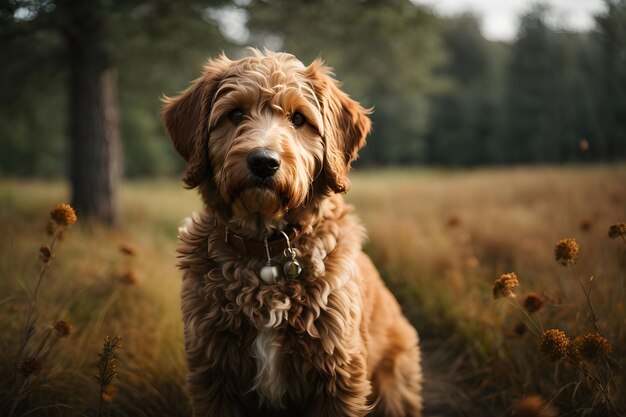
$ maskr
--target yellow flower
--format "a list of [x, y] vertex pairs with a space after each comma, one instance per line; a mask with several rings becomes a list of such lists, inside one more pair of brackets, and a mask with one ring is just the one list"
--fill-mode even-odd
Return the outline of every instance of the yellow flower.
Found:
[[511, 273], [501, 275], [498, 279], [495, 280], [493, 286], [492, 291], [494, 299], [497, 299], [501, 297], [516, 296], [513, 292], [514, 288], [519, 286], [519, 282], [515, 273], [511, 272]]
[[55, 332], [58, 337], [66, 337], [71, 334], [72, 329], [72, 325], [62, 320], [55, 323], [54, 328]]
[[554, 251], [556, 260], [559, 261], [563, 265], [574, 264], [576, 263], [579, 251], [579, 246], [576, 241], [572, 238], [568, 238], [559, 240], [556, 245]]
[[73, 208], [68, 204], [58, 204], [50, 213], [51, 219], [57, 224], [61, 226], [67, 226], [71, 225], [77, 221], [77, 217]]
[[596, 333], [589, 333], [585, 335], [576, 337], [573, 343], [575, 349], [582, 359], [589, 361], [592, 361], [602, 359], [606, 359], [612, 351], [612, 347], [609, 341], [602, 336]]
[[538, 294], [534, 292], [529, 292], [526, 296], [523, 303], [524, 308], [530, 313], [533, 313], [541, 309], [544, 303], [543, 298]]
[[547, 357], [551, 360], [554, 361], [561, 359], [567, 355], [570, 342], [570, 340], [563, 331], [556, 329], [551, 329], [544, 332], [539, 341], [539, 350]]
[[608, 235], [610, 238], [614, 239], [620, 236], [626, 236], [626, 223], [621, 221], [620, 221], [610, 226], [609, 230]]

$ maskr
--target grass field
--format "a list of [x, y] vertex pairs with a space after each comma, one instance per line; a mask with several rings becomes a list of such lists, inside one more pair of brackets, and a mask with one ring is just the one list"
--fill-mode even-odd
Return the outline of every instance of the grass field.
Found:
[[[398, 170], [354, 173], [352, 191], [347, 195], [370, 232], [366, 248], [420, 333], [424, 352], [426, 416], [510, 416], [520, 398], [537, 393], [560, 409], [560, 415], [609, 415], [602, 399], [609, 398], [615, 416], [626, 408], [626, 387], [626, 241], [607, 237], [610, 224], [626, 220], [626, 165], [609, 166], [516, 168], [464, 171]], [[175, 267], [176, 229], [181, 219], [202, 206], [194, 192], [185, 191], [177, 181], [128, 182], [122, 191], [122, 227], [112, 231], [81, 221], [67, 230], [45, 275], [36, 302], [34, 333], [23, 356], [36, 356], [43, 366], [40, 373], [26, 378], [15, 369], [28, 305], [41, 268], [38, 256], [41, 243], [49, 240], [45, 232], [48, 213], [55, 204], [68, 200], [68, 189], [63, 183], [1, 181], [0, 190], [0, 415], [98, 415], [125, 416], [184, 416], [189, 414], [183, 380], [182, 331], [178, 300], [180, 276]], [[493, 300], [492, 284], [501, 274], [515, 272], [520, 282], [517, 299], [521, 303], [526, 293], [534, 290], [546, 303], [529, 318], [542, 330], [559, 328], [572, 337], [595, 331], [587, 301], [577, 279], [588, 289], [592, 275], [590, 298], [601, 330], [613, 347], [609, 359], [574, 366], [566, 360], [551, 362], [537, 350], [537, 338], [529, 331], [514, 330], [525, 314], [511, 305], [512, 298]], [[101, 405], [98, 383], [94, 376], [104, 336], [122, 336], [117, 364], [116, 395], [110, 404]], [[564, 267], [554, 259], [554, 245], [561, 238], [575, 238], [580, 247], [577, 265]], [[52, 327], [60, 319], [72, 324], [71, 335], [57, 338]], [[132, 247], [134, 255], [123, 254], [120, 246]]]

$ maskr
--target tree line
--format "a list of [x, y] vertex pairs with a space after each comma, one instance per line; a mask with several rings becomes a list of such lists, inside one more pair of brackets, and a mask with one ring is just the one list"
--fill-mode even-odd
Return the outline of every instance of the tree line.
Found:
[[[521, 163], [525, 164], [620, 160], [626, 156], [626, 0], [609, 0], [590, 31], [583, 33], [561, 30], [547, 24], [548, 7], [534, 5], [521, 17], [517, 36], [512, 42], [492, 42], [481, 35], [478, 17], [468, 14], [450, 18], [437, 17], [431, 10], [408, 0], [225, 1], [95, 0], [7, 0], [0, 7], [0, 121], [0, 175], [38, 177], [81, 176], [75, 165], [89, 153], [119, 152], [97, 148], [100, 123], [86, 112], [97, 100], [109, 118], [118, 118], [119, 129], [100, 138], [119, 142], [124, 157], [117, 162], [126, 177], [173, 175], [182, 167], [163, 132], [158, 117], [161, 94], [175, 95], [197, 76], [203, 60], [224, 50], [233, 58], [242, 55], [242, 45], [265, 46], [294, 53], [306, 63], [321, 55], [334, 70], [348, 92], [366, 107], [373, 107], [374, 129], [358, 163], [362, 166], [425, 164], [456, 166]], [[111, 83], [111, 89], [84, 94], [96, 84], [84, 76], [90, 70], [100, 74], [99, 83]], [[238, 35], [228, 34], [238, 23], [241, 27]]]

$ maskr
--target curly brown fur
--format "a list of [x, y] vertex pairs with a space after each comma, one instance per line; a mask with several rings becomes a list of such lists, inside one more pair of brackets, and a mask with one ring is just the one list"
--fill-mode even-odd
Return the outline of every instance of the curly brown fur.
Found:
[[[417, 333], [402, 315], [399, 307], [361, 247], [366, 233], [339, 194], [349, 188], [348, 172], [370, 129], [368, 112], [339, 89], [329, 70], [319, 60], [306, 67], [292, 55], [251, 50], [253, 55], [233, 62], [224, 56], [208, 62], [201, 77], [191, 87], [176, 98], [166, 98], [162, 118], [177, 151], [188, 161], [184, 181], [189, 188], [198, 187], [205, 203], [205, 212], [193, 215], [180, 230], [180, 267], [184, 272], [182, 303], [189, 388], [194, 416], [338, 416], [353, 417], [371, 415], [396, 417], [421, 416], [421, 372]], [[269, 285], [258, 277], [266, 258], [240, 253], [225, 239], [227, 231], [252, 240], [273, 239], [289, 226], [297, 228], [301, 235], [294, 245], [304, 272], [296, 279], [283, 278]], [[250, 152], [265, 148], [281, 158], [276, 174], [260, 178], [246, 161]], [[275, 263], [285, 262], [281, 255], [273, 259]]]

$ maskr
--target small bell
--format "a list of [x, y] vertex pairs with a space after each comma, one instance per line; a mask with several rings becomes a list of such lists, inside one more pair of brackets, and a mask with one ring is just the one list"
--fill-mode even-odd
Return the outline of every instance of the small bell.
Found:
[[268, 263], [260, 269], [260, 278], [266, 283], [270, 284], [274, 284], [279, 276], [279, 270], [277, 266]]
[[286, 257], [291, 258], [286, 261], [283, 265], [283, 270], [286, 277], [292, 279], [299, 277], [302, 272], [302, 267], [296, 259], [296, 254], [295, 250], [290, 247], [286, 249], [284, 253]]
[[260, 278], [266, 283], [271, 284], [275, 284], [277, 279], [280, 275], [278, 267], [272, 264], [268, 244], [266, 237], [264, 241], [267, 257], [267, 261], [266, 265], [262, 267], [259, 273]]

